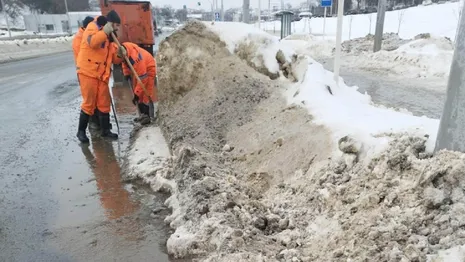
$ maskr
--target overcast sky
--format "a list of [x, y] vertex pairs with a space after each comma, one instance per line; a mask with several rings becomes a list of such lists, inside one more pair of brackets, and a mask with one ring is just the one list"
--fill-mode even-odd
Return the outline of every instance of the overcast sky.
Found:
[[[216, 1], [214, 0], [150, 0], [154, 6], [159, 6], [161, 7], [165, 5], [170, 5], [175, 8], [182, 8], [184, 4], [189, 8], [198, 8], [197, 2], [201, 2], [202, 9], [211, 9], [211, 1]], [[243, 0], [223, 0], [224, 8], [242, 7]], [[294, 6], [296, 6], [303, 2], [306, 2], [306, 0], [284, 0], [285, 3], [290, 3]], [[258, 0], [250, 0], [250, 4], [251, 8], [258, 8]], [[268, 4], [269, 0], [261, 0], [262, 9], [268, 8]], [[271, 0], [272, 5], [275, 4], [280, 6], [281, 0]], [[221, 7], [221, 0], [216, 0], [218, 2], [218, 6]]]

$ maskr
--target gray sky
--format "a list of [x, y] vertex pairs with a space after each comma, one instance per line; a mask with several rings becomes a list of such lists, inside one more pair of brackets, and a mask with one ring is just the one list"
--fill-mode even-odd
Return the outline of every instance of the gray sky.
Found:
[[[216, 1], [214, 0], [150, 0], [154, 6], [159, 6], [161, 7], [165, 5], [170, 5], [175, 8], [182, 8], [183, 5], [187, 5], [188, 8], [198, 8], [197, 2], [201, 2], [201, 8], [207, 10], [211, 9], [210, 1]], [[225, 9], [229, 8], [238, 7], [242, 7], [243, 0], [223, 0], [224, 6]], [[294, 6], [296, 6], [303, 2], [306, 2], [306, 0], [284, 0], [285, 3], [290, 3]], [[258, 8], [258, 0], [250, 0], [250, 4], [251, 8]], [[268, 0], [261, 0], [262, 9], [268, 8]], [[271, 2], [276, 4], [276, 5], [280, 6], [280, 0], [271, 0]], [[217, 0], [220, 8], [221, 5], [221, 0]]]

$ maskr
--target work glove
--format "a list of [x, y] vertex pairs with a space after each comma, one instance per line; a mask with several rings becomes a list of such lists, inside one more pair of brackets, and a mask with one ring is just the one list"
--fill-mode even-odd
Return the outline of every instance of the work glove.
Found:
[[122, 46], [120, 46], [119, 48], [118, 46], [117, 55], [119, 58], [123, 58], [126, 57], [127, 53], [126, 49]]
[[103, 28], [103, 31], [108, 35], [109, 35], [114, 31], [113, 27], [113, 23], [111, 22], [107, 22]]
[[132, 101], [134, 105], [137, 105], [139, 101], [139, 97], [136, 95], [134, 95], [134, 97]]

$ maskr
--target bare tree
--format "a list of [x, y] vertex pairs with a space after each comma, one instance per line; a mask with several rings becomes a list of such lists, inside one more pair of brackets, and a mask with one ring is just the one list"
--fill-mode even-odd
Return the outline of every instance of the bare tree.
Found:
[[401, 33], [400, 32], [400, 28], [404, 18], [404, 16], [406, 9], [403, 9], [399, 11], [398, 14], [398, 27], [397, 34]]
[[4, 0], [4, 2], [5, 6], [2, 6], [0, 10], [6, 12], [9, 17], [10, 17], [12, 21], [16, 21], [16, 20], [21, 14], [22, 9], [24, 8], [24, 4], [22, 2], [14, 0]]
[[368, 34], [371, 34], [372, 24], [373, 17], [373, 13], [369, 13], [371, 14], [367, 14], [369, 15], [367, 16], [369, 20], [369, 30]]
[[349, 41], [351, 38], [351, 32], [353, 17], [355, 16], [351, 15], [349, 17]]

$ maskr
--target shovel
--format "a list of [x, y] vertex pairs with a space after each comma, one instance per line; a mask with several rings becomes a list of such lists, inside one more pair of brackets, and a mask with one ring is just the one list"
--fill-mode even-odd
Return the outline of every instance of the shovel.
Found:
[[[132, 92], [132, 93], [133, 99], [134, 97], [135, 96], [132, 82], [129, 78], [128, 80], [129, 86]], [[139, 118], [141, 115], [140, 110], [138, 106], [136, 106]]]
[[[137, 81], [141, 86], [143, 90], [145, 95], [149, 98], [149, 117], [151, 118], [155, 118], [154, 108], [154, 104], [151, 97], [147, 91], [147, 90], [136, 72], [134, 68], [130, 62], [126, 54], [124, 58], [132, 73], [133, 74]], [[112, 31], [111, 35], [114, 41], [120, 49], [121, 45], [119, 41], [113, 32]]]

